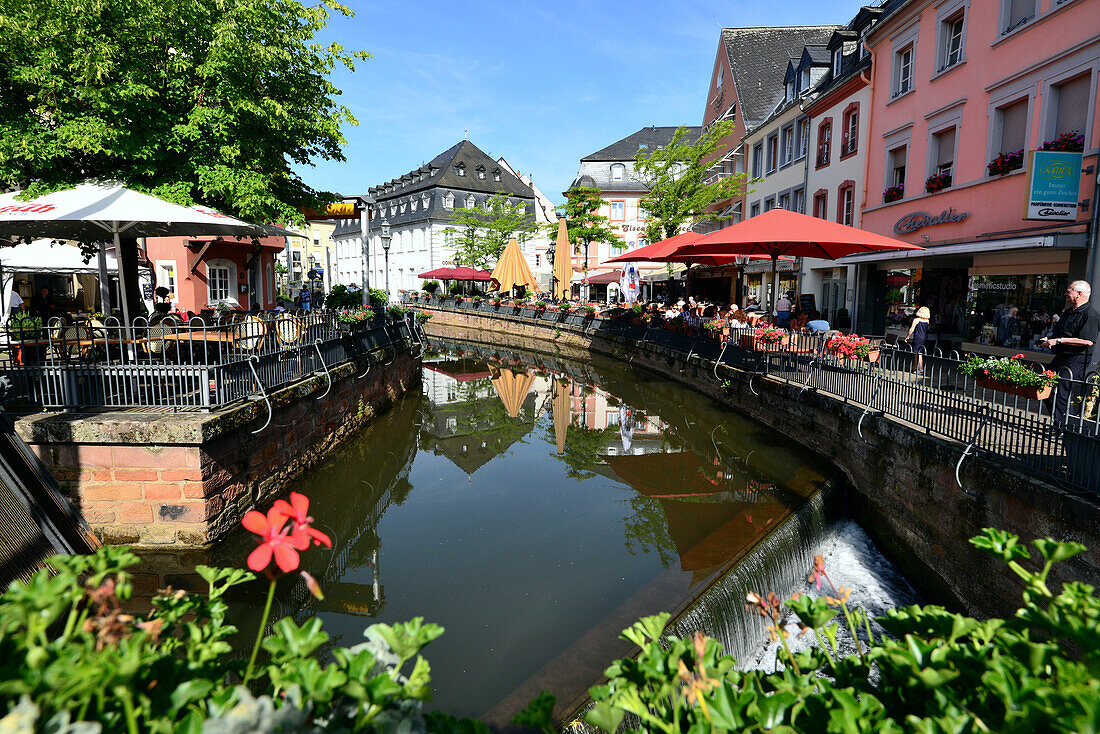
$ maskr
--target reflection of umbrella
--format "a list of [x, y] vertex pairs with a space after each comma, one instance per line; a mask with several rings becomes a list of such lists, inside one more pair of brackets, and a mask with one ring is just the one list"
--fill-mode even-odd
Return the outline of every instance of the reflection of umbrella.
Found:
[[559, 455], [564, 455], [567, 433], [571, 415], [571, 399], [566, 385], [562, 385], [556, 378], [553, 382], [553, 396], [552, 409], [557, 450]]
[[711, 256], [715, 257], [762, 254], [772, 258], [772, 301], [768, 310], [774, 307], [778, 286], [777, 261], [780, 255], [824, 258], [830, 260], [861, 252], [895, 249], [925, 249], [903, 241], [784, 209], [774, 209], [705, 236], [696, 242], [683, 248], [683, 254], [690, 257]]
[[491, 276], [490, 291], [508, 291], [517, 286], [525, 286], [530, 290], [538, 292], [539, 290], [537, 283], [521, 251], [515, 238], [509, 241], [496, 266]]
[[559, 226], [554, 250], [553, 297], [559, 300], [568, 298], [573, 271], [572, 266], [572, 248], [568, 240], [567, 226], [565, 218], [559, 218]]
[[516, 418], [522, 406], [534, 383], [535, 375], [523, 372], [518, 375], [510, 370], [495, 370], [495, 375], [492, 379], [493, 386], [510, 417]]
[[250, 224], [205, 207], [185, 207], [114, 184], [110, 185], [86, 183], [71, 189], [55, 192], [26, 202], [15, 199], [19, 192], [0, 195], [0, 234], [12, 236], [57, 238], [88, 242], [102, 242], [107, 236], [112, 236], [119, 265], [119, 276], [124, 319], [129, 325], [129, 315], [119, 238], [124, 234], [128, 237], [208, 235], [245, 236], [296, 235], [292, 232], [269, 226]]

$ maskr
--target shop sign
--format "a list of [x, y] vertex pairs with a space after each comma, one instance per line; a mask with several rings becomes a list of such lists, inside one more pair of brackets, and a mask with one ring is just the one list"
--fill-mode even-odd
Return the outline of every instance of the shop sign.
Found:
[[944, 224], [961, 223], [968, 218], [970, 212], [955, 212], [953, 208], [948, 208], [935, 217], [927, 212], [912, 212], [901, 217], [894, 225], [894, 233], [899, 234], [910, 234], [928, 226], [932, 226]]
[[310, 208], [303, 208], [302, 212], [307, 220], [348, 219], [359, 217], [360, 211], [354, 201], [345, 201], [326, 204], [320, 211]]
[[1023, 219], [1038, 220], [1076, 221], [1083, 154], [1079, 152], [1030, 151], [1026, 178], [1028, 187]]

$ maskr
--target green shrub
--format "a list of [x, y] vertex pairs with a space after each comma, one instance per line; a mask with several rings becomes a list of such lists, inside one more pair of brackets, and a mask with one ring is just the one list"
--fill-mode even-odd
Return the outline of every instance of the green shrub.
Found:
[[440, 286], [439, 281], [435, 280], [430, 280], [422, 282], [422, 289], [433, 296], [439, 290]]
[[374, 288], [369, 289], [369, 305], [373, 307], [377, 311], [385, 308], [388, 304], [388, 297], [385, 291]]
[[334, 309], [354, 308], [362, 305], [362, 296], [360, 291], [350, 292], [346, 286], [337, 284], [333, 286], [328, 294], [325, 298], [323, 304], [325, 308]]

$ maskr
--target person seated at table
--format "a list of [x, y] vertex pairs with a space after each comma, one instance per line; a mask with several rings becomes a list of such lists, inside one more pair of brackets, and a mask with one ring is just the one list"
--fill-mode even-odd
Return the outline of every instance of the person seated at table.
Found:
[[49, 287], [43, 286], [40, 290], [39, 294], [32, 296], [29, 309], [31, 314], [41, 317], [44, 321], [52, 312], [52, 304], [50, 300], [50, 291]]
[[820, 312], [813, 310], [809, 313], [809, 317], [806, 324], [806, 328], [813, 334], [821, 333], [830, 330], [830, 325], [828, 321], [822, 318]]
[[254, 314], [260, 313], [262, 309], [260, 304], [257, 302], [253, 302], [250, 307], [249, 313]]

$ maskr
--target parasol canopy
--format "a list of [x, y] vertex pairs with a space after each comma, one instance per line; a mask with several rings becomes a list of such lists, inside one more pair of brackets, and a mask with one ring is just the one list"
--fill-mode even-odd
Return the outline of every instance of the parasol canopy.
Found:
[[448, 280], [455, 279], [454, 276], [455, 269], [451, 268], [440, 267], [423, 273], [419, 273], [417, 277], [427, 279], [433, 279]]
[[563, 300], [568, 298], [570, 291], [573, 272], [572, 265], [572, 248], [568, 240], [567, 224], [565, 218], [559, 218], [559, 226], [554, 251], [553, 291], [552, 296], [558, 300]]
[[465, 266], [460, 266], [453, 270], [450, 279], [465, 281], [470, 281], [487, 282], [492, 278], [490, 271], [480, 270]]
[[524, 286], [529, 290], [539, 292], [538, 285], [532, 272], [520, 250], [516, 239], [512, 238], [508, 243], [491, 275], [489, 291], [508, 291], [518, 286]]

